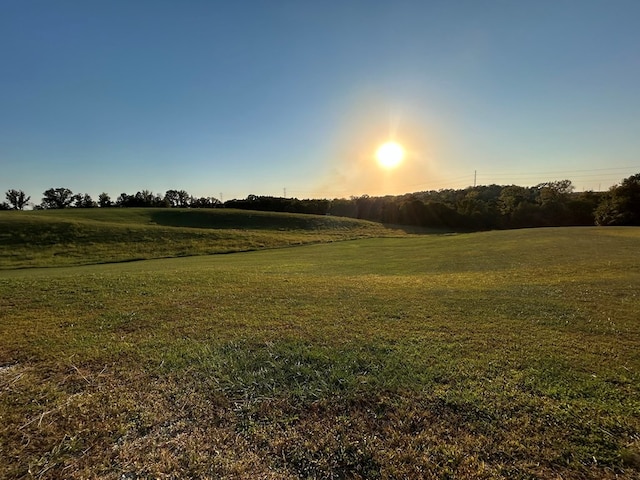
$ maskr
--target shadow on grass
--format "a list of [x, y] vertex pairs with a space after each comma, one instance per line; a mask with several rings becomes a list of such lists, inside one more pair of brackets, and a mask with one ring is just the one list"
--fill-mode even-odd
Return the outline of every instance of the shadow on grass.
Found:
[[313, 215], [292, 214], [254, 211], [221, 210], [209, 211], [179, 210], [169, 210], [155, 211], [150, 214], [151, 221], [162, 226], [216, 229], [241, 229], [264, 230], [307, 230], [352, 228], [362, 226], [362, 222], [352, 219]]

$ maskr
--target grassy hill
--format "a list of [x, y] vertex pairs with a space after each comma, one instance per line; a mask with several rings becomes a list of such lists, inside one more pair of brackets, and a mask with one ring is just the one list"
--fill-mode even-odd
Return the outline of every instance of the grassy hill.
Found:
[[320, 478], [495, 479], [499, 478], [634, 479], [640, 477], [640, 256], [640, 228], [554, 228], [439, 236], [369, 239], [216, 256], [176, 258], [130, 263], [0, 271], [0, 478], [262, 478], [269, 479]]
[[116, 262], [144, 259], [234, 252], [376, 236], [399, 235], [403, 231], [386, 228], [379, 224], [347, 218], [220, 209], [208, 210], [168, 209], [113, 209], [74, 209], [20, 212], [0, 212], [0, 268], [69, 265]]

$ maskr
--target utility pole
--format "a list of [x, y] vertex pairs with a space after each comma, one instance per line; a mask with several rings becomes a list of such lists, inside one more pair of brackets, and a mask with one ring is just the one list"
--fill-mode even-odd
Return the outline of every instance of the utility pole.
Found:
[[285, 199], [286, 197], [286, 188], [287, 187], [283, 188], [283, 193]]
[[224, 203], [223, 198], [223, 194], [224, 193], [220, 192], [220, 199], [221, 203]]
[[474, 189], [476, 186], [477, 174], [477, 170], [474, 170]]

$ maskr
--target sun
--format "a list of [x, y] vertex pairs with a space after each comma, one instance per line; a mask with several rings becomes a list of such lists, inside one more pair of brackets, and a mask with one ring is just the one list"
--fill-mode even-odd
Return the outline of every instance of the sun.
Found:
[[400, 144], [390, 141], [381, 145], [376, 152], [376, 157], [380, 166], [387, 169], [391, 169], [397, 167], [402, 161], [404, 157], [404, 148]]

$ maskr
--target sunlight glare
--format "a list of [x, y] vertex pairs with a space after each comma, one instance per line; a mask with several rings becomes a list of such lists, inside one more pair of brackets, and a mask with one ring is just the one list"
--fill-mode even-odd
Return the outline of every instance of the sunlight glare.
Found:
[[401, 145], [393, 141], [389, 141], [381, 145], [376, 152], [376, 157], [380, 166], [387, 169], [392, 169], [399, 165], [402, 161], [404, 157], [404, 150]]

